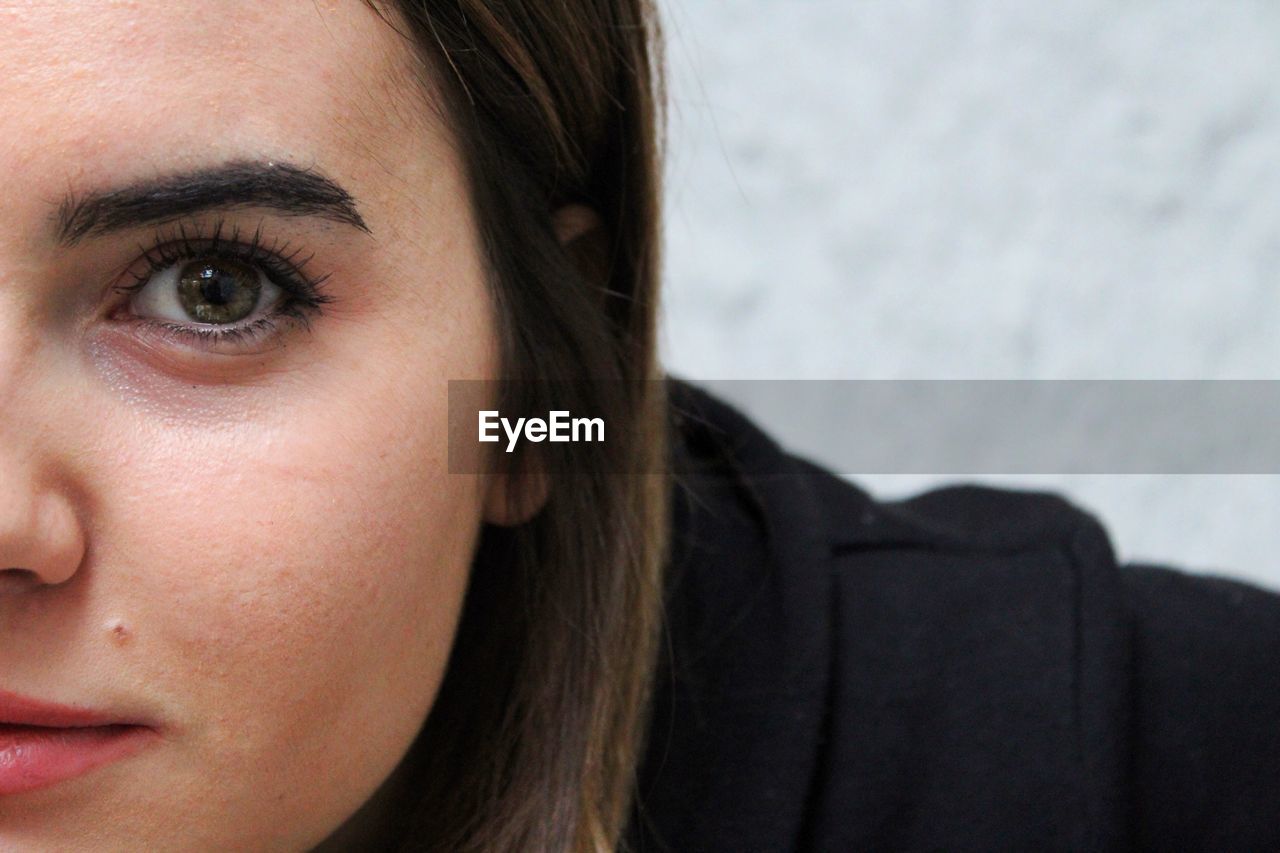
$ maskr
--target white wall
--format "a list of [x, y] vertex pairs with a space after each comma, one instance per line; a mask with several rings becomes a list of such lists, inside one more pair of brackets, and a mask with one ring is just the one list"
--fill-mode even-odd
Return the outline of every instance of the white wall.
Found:
[[[1243, 0], [1037, 3], [983, 0], [666, 0], [671, 99], [664, 348], [672, 372], [696, 378], [1280, 378], [1280, 43], [1280, 5]], [[1003, 478], [999, 482], [1062, 490], [1106, 519], [1121, 556], [1234, 574], [1280, 588], [1280, 476], [1091, 476]], [[859, 477], [863, 485], [887, 497], [921, 488], [929, 478]]]

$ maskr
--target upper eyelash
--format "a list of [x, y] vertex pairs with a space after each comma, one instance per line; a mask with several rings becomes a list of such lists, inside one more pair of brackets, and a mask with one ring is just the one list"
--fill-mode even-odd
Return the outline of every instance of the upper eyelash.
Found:
[[178, 262], [204, 256], [224, 255], [261, 268], [273, 282], [292, 295], [308, 298], [320, 303], [329, 302], [331, 298], [321, 293], [321, 287], [329, 275], [310, 277], [303, 271], [314, 255], [297, 260], [302, 251], [299, 247], [290, 251], [290, 242], [273, 241], [270, 245], [264, 243], [260, 224], [247, 241], [241, 239], [241, 228], [234, 225], [229, 236], [224, 236], [225, 221], [219, 219], [209, 237], [189, 231], [186, 223], [179, 223], [176, 234], [166, 235], [158, 230], [150, 249], [140, 246], [141, 259], [147, 262], [149, 268], [146, 274], [131, 273], [135, 283], [121, 286], [128, 291], [139, 289], [150, 281], [151, 276]]
[[241, 238], [240, 226], [232, 226], [229, 235], [224, 235], [225, 220], [217, 220], [208, 236], [203, 236], [198, 228], [189, 229], [186, 223], [179, 223], [175, 232], [157, 231], [150, 248], [139, 245], [140, 259], [147, 266], [144, 272], [128, 271], [133, 281], [117, 285], [116, 291], [128, 294], [135, 293], [147, 285], [155, 275], [178, 263], [200, 257], [228, 257], [259, 268], [284, 294], [282, 301], [270, 314], [245, 325], [222, 328], [193, 327], [164, 321], [152, 321], [168, 331], [192, 336], [203, 341], [237, 341], [276, 329], [272, 318], [286, 316], [307, 326], [310, 314], [319, 312], [321, 305], [334, 301], [322, 289], [329, 275], [311, 276], [304, 269], [314, 256], [298, 257], [303, 253], [299, 247], [291, 250], [289, 241], [264, 241], [260, 224], [247, 240]]

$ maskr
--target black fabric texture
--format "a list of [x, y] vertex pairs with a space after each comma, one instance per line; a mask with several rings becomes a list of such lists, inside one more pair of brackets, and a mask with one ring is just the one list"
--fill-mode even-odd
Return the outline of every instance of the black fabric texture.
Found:
[[902, 501], [878, 501], [856, 486], [785, 452], [733, 408], [684, 383], [671, 383], [678, 460], [663, 650], [628, 849], [638, 851], [1071, 850], [1280, 850], [1280, 597], [1244, 584], [1151, 566], [1120, 566], [1098, 519], [1054, 494], [969, 486], [942, 488]]

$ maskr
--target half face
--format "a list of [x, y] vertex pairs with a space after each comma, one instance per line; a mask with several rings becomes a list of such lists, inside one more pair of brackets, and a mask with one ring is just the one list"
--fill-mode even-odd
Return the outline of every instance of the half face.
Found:
[[0, 849], [301, 849], [317, 843], [349, 817], [395, 769], [431, 707], [450, 647], [485, 502], [484, 480], [447, 473], [447, 380], [497, 374], [497, 342], [460, 161], [420, 85], [409, 45], [359, 0], [191, 3], [87, 0], [73, 4], [9, 3], [0, 13], [0, 454]]

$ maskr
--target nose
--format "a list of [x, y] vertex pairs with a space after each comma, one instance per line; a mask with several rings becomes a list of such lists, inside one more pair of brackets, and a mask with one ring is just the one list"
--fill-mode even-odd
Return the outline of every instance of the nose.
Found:
[[56, 489], [33, 482], [31, 476], [23, 477], [10, 466], [2, 466], [8, 470], [0, 473], [0, 594], [27, 591], [66, 582], [75, 575], [84, 558], [85, 539], [73, 505], [66, 495]]
[[[68, 424], [82, 424], [76, 413], [85, 414], [56, 362], [51, 362], [41, 344], [48, 338], [40, 312], [29, 311], [22, 299], [0, 299], [5, 311], [0, 312], [0, 444], [0, 594], [36, 590], [65, 583], [75, 575], [84, 560], [87, 544], [76, 488], [79, 483], [72, 461], [78, 456], [67, 432]], [[21, 296], [21, 288], [0, 289], [0, 295]]]

